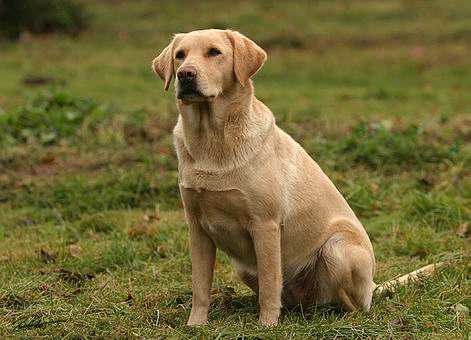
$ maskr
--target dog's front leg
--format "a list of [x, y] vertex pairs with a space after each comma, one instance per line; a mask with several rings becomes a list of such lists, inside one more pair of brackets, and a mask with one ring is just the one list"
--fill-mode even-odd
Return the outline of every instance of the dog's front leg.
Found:
[[258, 223], [251, 228], [251, 233], [257, 259], [257, 266], [259, 289], [259, 300], [260, 312], [259, 321], [264, 325], [269, 326], [273, 326], [277, 325], [281, 306], [282, 278], [280, 232], [280, 226], [276, 223], [271, 221], [269, 222]]
[[188, 218], [189, 233], [190, 239], [190, 247], [192, 266], [192, 310], [187, 325], [203, 325], [207, 323], [208, 317], [208, 313], [210, 302], [210, 294], [214, 268], [216, 248], [213, 241], [202, 228], [198, 221], [194, 218]]

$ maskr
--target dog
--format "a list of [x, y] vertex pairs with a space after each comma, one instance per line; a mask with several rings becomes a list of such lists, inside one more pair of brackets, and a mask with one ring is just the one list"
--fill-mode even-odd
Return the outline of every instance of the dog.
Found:
[[189, 231], [189, 240], [192, 265], [192, 309], [187, 325], [202, 325], [207, 323], [216, 248], [229, 254], [242, 281], [258, 295], [260, 323], [267, 326], [277, 325], [282, 305], [288, 306], [338, 303], [348, 311], [369, 310], [375, 285], [373, 279], [375, 264], [373, 249], [367, 233], [346, 201], [326, 175], [302, 147], [276, 125], [273, 113], [255, 97], [252, 77], [267, 60], [267, 53], [254, 42], [236, 31], [209, 29], [175, 35], [169, 45], [153, 60], [152, 69], [163, 80], [166, 91], [174, 78], [179, 117], [173, 132], [178, 162], [179, 186]]

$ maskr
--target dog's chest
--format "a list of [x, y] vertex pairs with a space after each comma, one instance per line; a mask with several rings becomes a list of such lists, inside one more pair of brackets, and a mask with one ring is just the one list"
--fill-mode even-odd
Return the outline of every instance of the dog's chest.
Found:
[[247, 258], [255, 258], [252, 241], [247, 229], [250, 220], [250, 216], [245, 197], [239, 190], [216, 191], [198, 190], [183, 188], [182, 193], [186, 208], [191, 209], [198, 219], [206, 233], [212, 238], [218, 248], [240, 261], [247, 262]]

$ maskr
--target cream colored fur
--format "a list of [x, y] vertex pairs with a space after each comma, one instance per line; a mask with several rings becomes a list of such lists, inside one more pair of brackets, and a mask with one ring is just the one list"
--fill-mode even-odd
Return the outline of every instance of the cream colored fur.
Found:
[[[266, 53], [252, 41], [236, 32], [219, 30], [203, 30], [175, 36], [173, 40], [153, 62], [154, 71], [164, 80], [166, 90], [177, 73], [185, 67], [193, 67], [197, 72], [197, 85], [202, 95], [196, 100], [178, 99], [177, 104], [180, 113], [174, 133], [179, 169], [179, 183], [189, 230], [192, 263], [193, 303], [188, 325], [198, 325], [207, 323], [216, 248], [226, 252], [233, 260], [242, 280], [259, 295], [260, 322], [265, 325], [277, 325], [281, 305], [338, 303], [348, 310], [368, 310], [371, 303], [375, 262], [372, 246], [365, 230], [341, 194], [312, 158], [288, 135], [277, 127], [273, 113], [255, 97], [251, 77], [260, 69], [266, 59]], [[210, 48], [217, 48], [222, 54], [215, 56], [207, 55]], [[184, 59], [177, 59], [175, 54], [181, 51], [185, 54]], [[174, 87], [179, 91], [179, 81]]]

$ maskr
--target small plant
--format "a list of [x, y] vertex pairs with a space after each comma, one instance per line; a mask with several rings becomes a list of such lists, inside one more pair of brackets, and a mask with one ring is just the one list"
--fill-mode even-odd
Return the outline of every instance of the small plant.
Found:
[[352, 128], [352, 132], [350, 136], [340, 141], [336, 147], [336, 151], [340, 153], [343, 159], [348, 159], [349, 163], [361, 164], [374, 169], [381, 167], [408, 166], [414, 168], [419, 167], [425, 163], [435, 163], [447, 159], [453, 160], [458, 152], [457, 145], [448, 145], [426, 140], [423, 130], [414, 125], [409, 125], [406, 129], [396, 130], [389, 129], [385, 124], [369, 124], [361, 122]]
[[71, 140], [80, 136], [81, 129], [85, 128], [90, 131], [98, 127], [99, 124], [104, 122], [107, 114], [106, 110], [91, 99], [85, 99], [73, 96], [61, 91], [53, 91], [39, 94], [32, 98], [24, 105], [15, 110], [8, 112], [0, 113], [0, 145], [9, 145], [38, 143], [44, 145], [56, 144], [62, 141]]
[[[166, 137], [160, 129], [154, 129], [147, 121], [149, 116], [147, 111], [141, 109], [123, 112], [112, 109], [108, 106], [102, 105], [91, 99], [72, 95], [66, 91], [54, 89], [36, 94], [28, 100], [26, 104], [9, 111], [0, 111], [0, 146], [10, 146], [28, 144], [43, 146], [58, 145], [76, 145], [80, 143], [91, 146], [134, 144], [140, 142], [152, 142]], [[171, 140], [164, 143], [168, 149], [171, 144]]]

